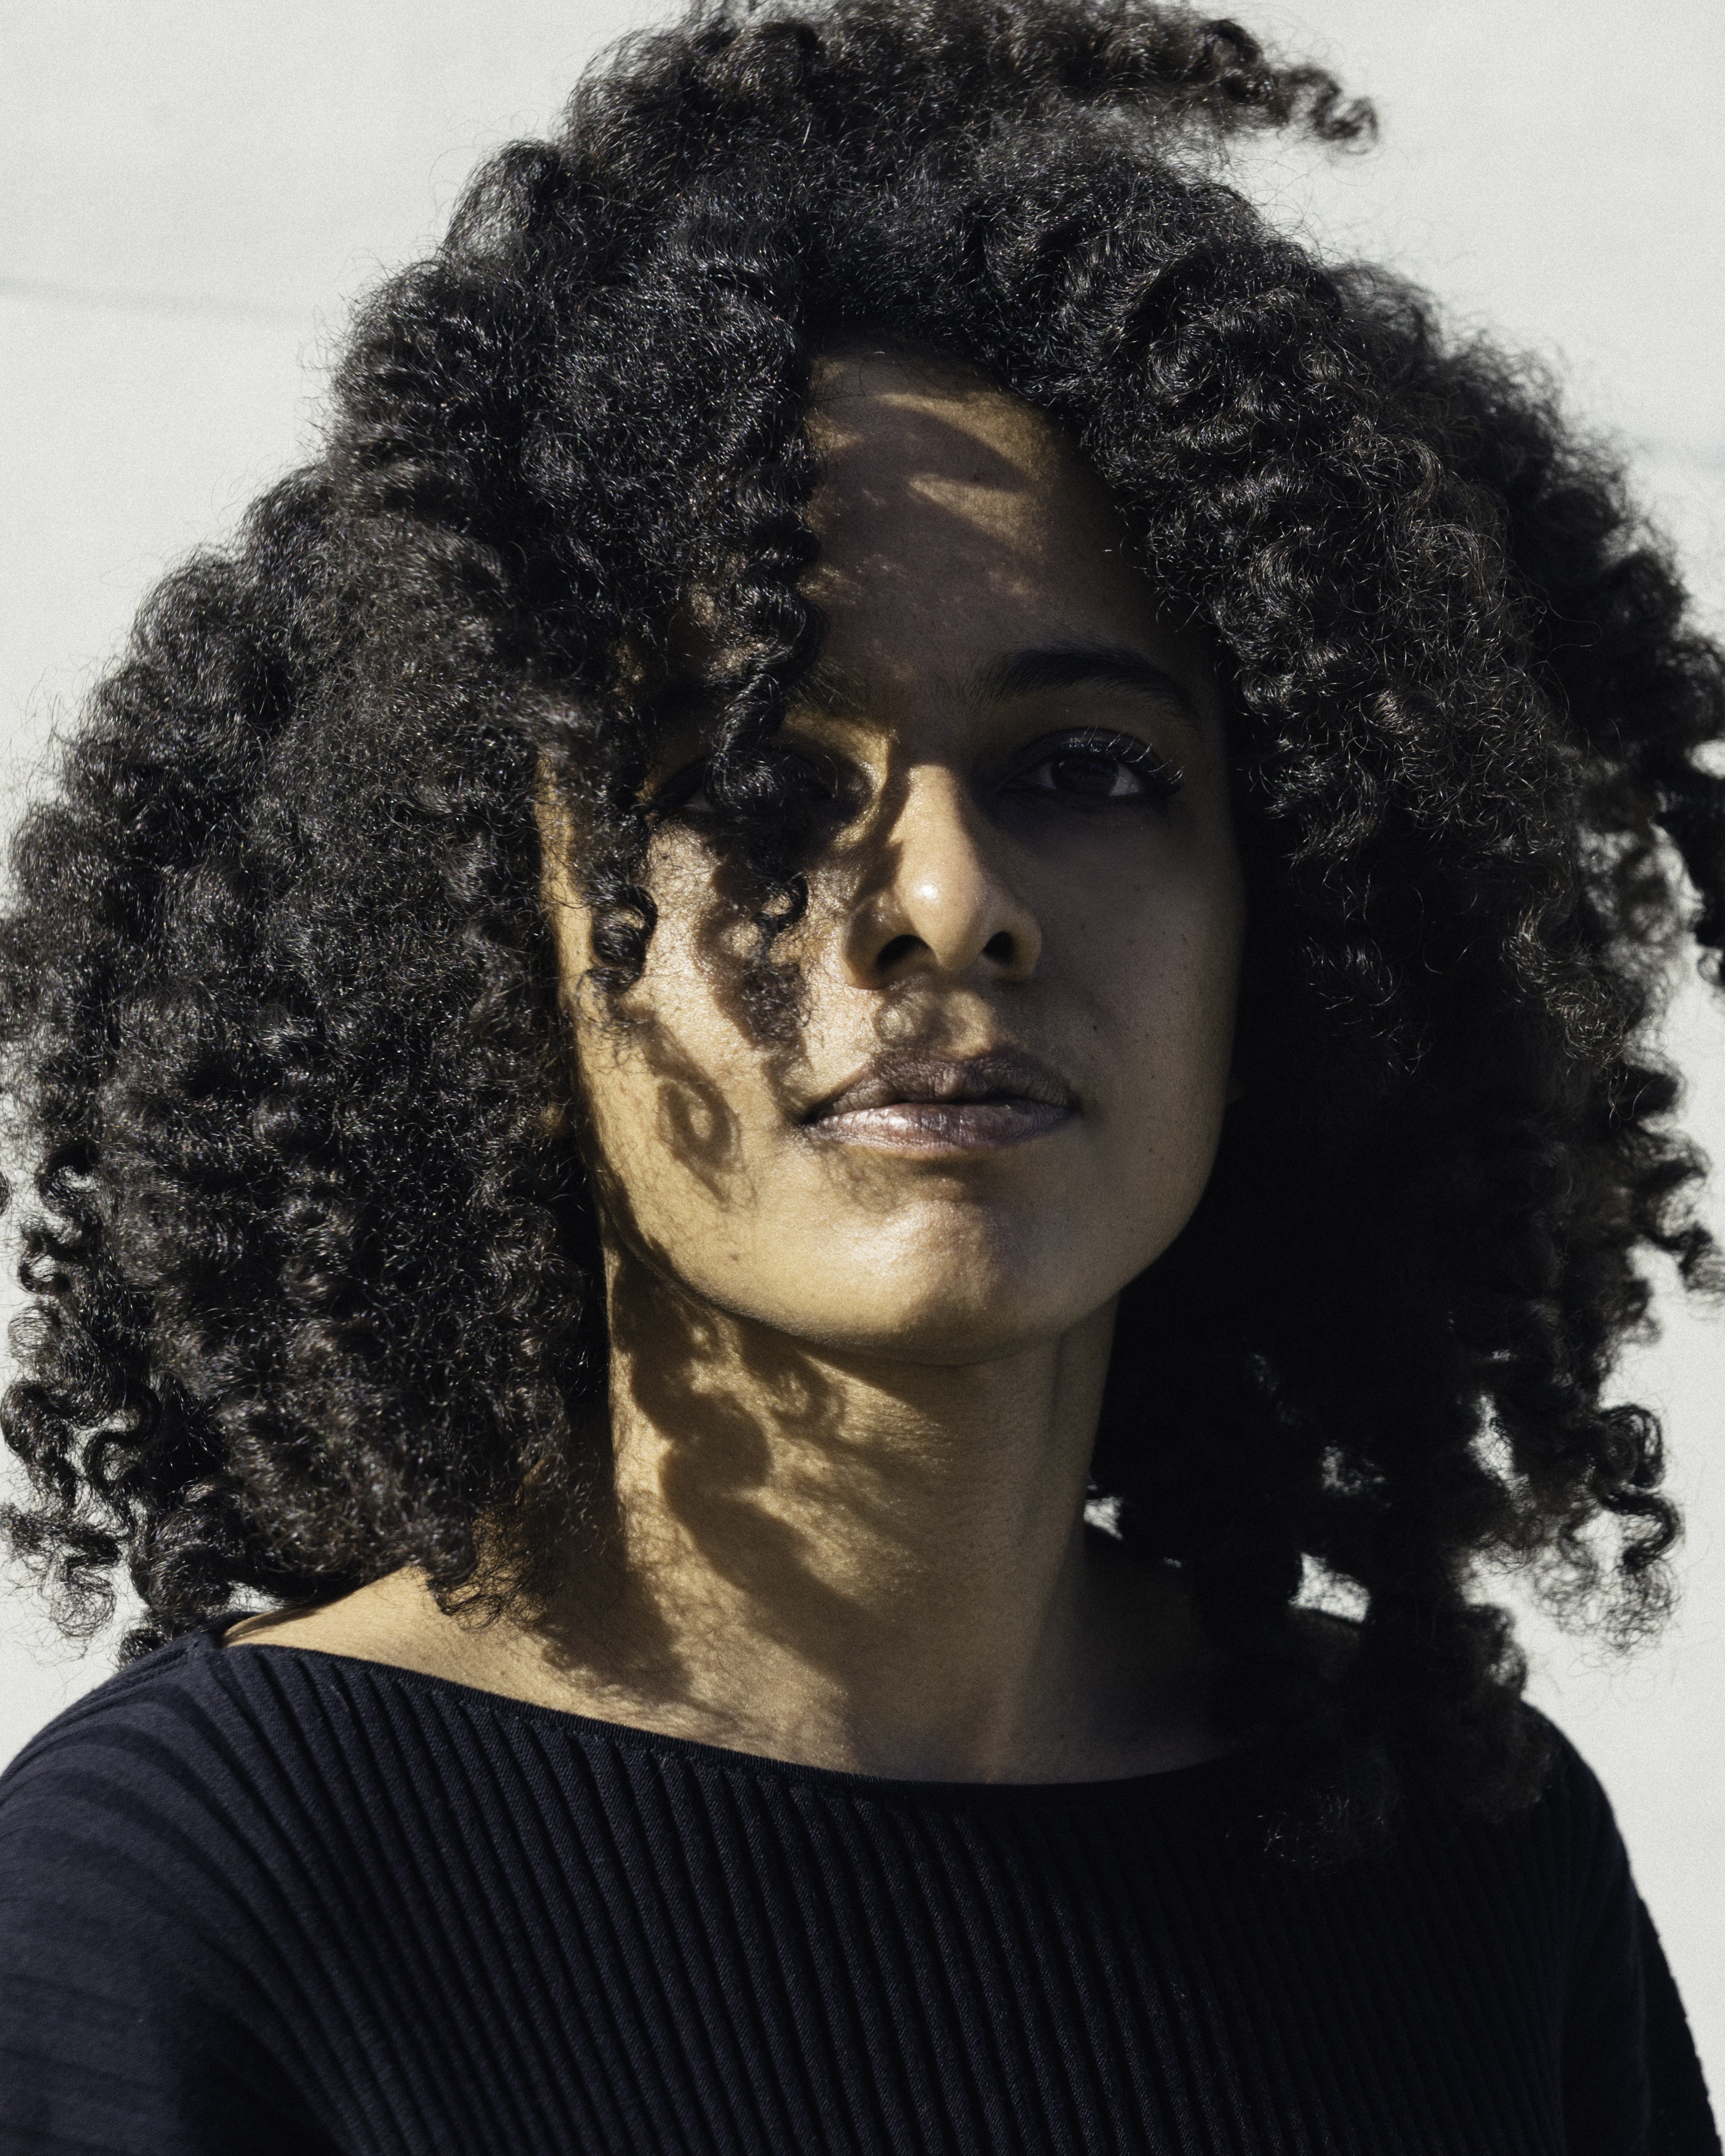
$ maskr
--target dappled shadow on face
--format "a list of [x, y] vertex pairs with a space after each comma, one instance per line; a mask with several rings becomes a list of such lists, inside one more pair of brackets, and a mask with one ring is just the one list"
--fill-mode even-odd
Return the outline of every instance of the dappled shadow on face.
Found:
[[874, 1563], [891, 1567], [894, 1517], [901, 1512], [916, 1462], [892, 1448], [860, 1444], [845, 1426], [842, 1389], [792, 1340], [701, 1303], [676, 1281], [665, 1253], [644, 1241], [619, 1190], [601, 1180], [614, 1254], [611, 1285], [611, 1380], [618, 1424], [647, 1427], [665, 1535], [629, 1537], [614, 1479], [605, 1547], [592, 1548], [540, 1630], [554, 1665], [603, 1669], [643, 1698], [666, 1706], [708, 1706], [701, 1661], [703, 1615], [747, 1635], [787, 1644], [812, 1671], [853, 1671], [886, 1642], [886, 1625], [864, 1594], [849, 1589], [844, 1537], [860, 1537]]
[[940, 650], [956, 594], [966, 601], [1083, 598], [1093, 574], [1117, 574], [1127, 536], [1117, 507], [1100, 477], [1060, 424], [975, 371], [942, 356], [879, 349], [870, 342], [829, 352], [818, 365], [809, 423], [825, 470], [811, 506], [811, 522], [823, 552], [801, 587], [834, 624], [838, 646], [895, 663], [909, 649]]
[[793, 1646], [814, 1669], [853, 1667], [869, 1655], [880, 1629], [865, 1602], [845, 1589], [845, 1552], [829, 1539], [856, 1535], [875, 1550], [890, 1525], [897, 1466], [860, 1448], [844, 1426], [842, 1391], [792, 1340], [707, 1311], [661, 1277], [634, 1269], [619, 1274], [613, 1302], [614, 1365], [629, 1386], [632, 1409], [666, 1440], [659, 1469], [659, 1492], [671, 1522], [738, 1601], [735, 1615], [757, 1634]]
[[[660, 938], [675, 935], [700, 985], [696, 1002], [688, 1006], [685, 989], [666, 993], [654, 973], [621, 993], [608, 993], [585, 981], [576, 995], [572, 1070], [578, 1127], [590, 1173], [598, 1169], [598, 1131], [610, 1132], [622, 1161], [651, 1147], [697, 1180], [713, 1199], [726, 1205], [748, 1202], [748, 1167], [742, 1117], [732, 1099], [738, 1079], [719, 1075], [690, 1043], [711, 1034], [719, 1045], [706, 1055], [747, 1071], [754, 1112], [796, 1120], [795, 1075], [803, 1065], [805, 998], [801, 968], [768, 948], [747, 906], [753, 885], [746, 870], [721, 860], [706, 887], [694, 890], [685, 875], [656, 892]], [[640, 1097], [644, 1078], [651, 1106]]]
[[[675, 1567], [711, 1579], [729, 1616], [819, 1668], [854, 1668], [886, 1634], [861, 1556], [891, 1568], [896, 1519], [923, 1517], [912, 1482], [927, 1470], [913, 1448], [860, 1438], [845, 1415], [845, 1390], [789, 1337], [708, 1308], [680, 1286], [679, 1254], [645, 1235], [617, 1176], [590, 1159], [611, 1245], [611, 1383], [618, 1424], [644, 1424], [657, 1438], [654, 1491], [670, 1534], [632, 1573], [621, 1560], [624, 1523], [614, 1511], [612, 1568], [593, 1569], [618, 1640], [627, 1641], [643, 1682], [666, 1701], [693, 1700], [699, 1675], [690, 1660], [700, 1613], [679, 1599]], [[886, 930], [877, 948], [849, 952], [851, 984], [876, 991], [861, 1004], [848, 993], [822, 1007], [828, 984], [847, 972], [836, 947], [896, 885], [903, 864], [893, 836], [906, 780], [896, 772], [870, 789], [862, 813], [821, 831], [802, 863], [810, 895], [807, 915], [775, 938], [762, 935], [763, 882], [741, 859], [695, 855], [668, 850], [664, 883], [651, 876], [660, 923], [690, 953], [708, 1007], [746, 1050], [748, 1099], [702, 1065], [700, 1026], [683, 1028], [674, 1001], [655, 1009], [654, 969], [584, 1034], [581, 1055], [592, 1088], [605, 1082], [595, 1058], [615, 1053], [649, 1077], [650, 1106], [633, 1113], [636, 1145], [661, 1148], [712, 1202], [691, 1233], [723, 1233], [723, 1212], [755, 1204], [748, 1127], [757, 1112], [793, 1122], [811, 1103], [811, 1040], [827, 1062], [819, 1078], [842, 1082], [883, 1046], [963, 1055], [999, 1038], [988, 996], [896, 960]], [[909, 489], [931, 546], [981, 550], [975, 573], [1011, 582], [1021, 573], [1025, 462], [933, 413], [907, 413]], [[870, 528], [823, 588], [841, 603], [930, 591], [926, 568]], [[864, 1163], [834, 1158], [834, 1200], [880, 1208], [896, 1202], [888, 1182]], [[827, 1031], [842, 1009], [845, 1040]], [[873, 649], [868, 626], [851, 641]]]
[[[685, 1049], [670, 1027], [650, 1010], [634, 1014], [606, 1039], [588, 1045], [588, 1052], [629, 1059], [646, 1075], [652, 1089], [652, 1132], [638, 1134], [637, 1142], [656, 1145], [721, 1204], [741, 1202], [746, 1168], [741, 1122], [721, 1087]], [[590, 1140], [588, 1168], [597, 1183], [609, 1197], [613, 1218], [622, 1200], [617, 1176], [598, 1155]]]
[[732, 854], [721, 854], [714, 866], [711, 888], [695, 919], [691, 944], [696, 965], [716, 1009], [749, 1045], [768, 1089], [782, 1108], [789, 1099], [788, 1076], [801, 1059], [810, 1001], [805, 962], [808, 936], [797, 934], [807, 887], [803, 875], [816, 842], [813, 839], [802, 849], [795, 872], [799, 902], [793, 906], [788, 883], [778, 894], [785, 926], [773, 925], [774, 891], [747, 862]]

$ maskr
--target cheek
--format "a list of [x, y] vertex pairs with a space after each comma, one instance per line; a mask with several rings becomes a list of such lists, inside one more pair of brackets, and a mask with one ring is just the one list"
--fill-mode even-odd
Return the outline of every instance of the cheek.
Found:
[[1243, 892], [1231, 860], [1224, 856], [1209, 874], [1123, 876], [1068, 912], [1053, 957], [1072, 989], [1083, 1030], [1111, 1163], [1141, 1200], [1147, 1180], [1167, 1183], [1169, 1199], [1183, 1203], [1192, 1176], [1207, 1177], [1229, 1096], [1244, 927]]
[[[1092, 853], [1033, 875], [1048, 938], [1035, 978], [1010, 990], [997, 1020], [1067, 1071], [1095, 1109], [1068, 1146], [1012, 1155], [959, 1191], [862, 1164], [844, 1173], [790, 1138], [772, 1058], [729, 1015], [722, 982], [683, 907], [665, 906], [641, 984], [624, 1002], [621, 1025], [583, 1024], [577, 1045], [597, 1182], [619, 1237], [702, 1297], [793, 1332], [860, 1348], [890, 1339], [946, 1356], [1060, 1328], [1089, 1314], [1178, 1235], [1207, 1180], [1225, 1104], [1243, 907], [1233, 880], [1177, 856], [1107, 861]], [[838, 1070], [877, 1038], [872, 999], [813, 963], [808, 1047], [823, 1073]]]
[[1140, 1060], [1184, 1075], [1197, 1102], [1204, 1097], [1205, 1077], [1219, 1070], [1224, 1080], [1231, 1047], [1239, 978], [1239, 940], [1228, 926], [1196, 908], [1183, 917], [1175, 914], [1128, 940], [1121, 953], [1122, 1019], [1142, 1052]]
[[1148, 1046], [1160, 1041], [1165, 1054], [1202, 1062], [1230, 1036], [1238, 993], [1244, 932], [1244, 880], [1232, 844], [1225, 835], [1203, 831], [1175, 834], [1156, 850], [1123, 848], [1074, 859], [1063, 875], [1051, 877], [1040, 901], [1046, 942], [1045, 968], [1055, 988], [1070, 980], [1110, 1034]]
[[723, 1217], [747, 1210], [752, 1199], [753, 1126], [765, 1108], [765, 1091], [758, 1060], [726, 1010], [711, 975], [675, 913], [661, 918], [640, 983], [624, 998], [611, 1024], [585, 1015], [577, 1029], [577, 1058], [591, 1164], [614, 1224], [641, 1245], [670, 1258], [689, 1240], [721, 1231]]

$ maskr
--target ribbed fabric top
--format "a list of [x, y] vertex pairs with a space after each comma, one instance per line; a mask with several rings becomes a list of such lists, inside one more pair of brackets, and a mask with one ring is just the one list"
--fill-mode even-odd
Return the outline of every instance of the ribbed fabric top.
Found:
[[1599, 1786], [1567, 1743], [1540, 1804], [1509, 1825], [1448, 1827], [1416, 1797], [1386, 1855], [1312, 1876], [1253, 1855], [1239, 1769], [1230, 1761], [1126, 1781], [1034, 1786], [891, 1781], [793, 1766], [561, 1713], [386, 1666], [292, 1648], [221, 1649], [212, 1630], [165, 1647], [86, 1697], [33, 1742], [0, 1783], [0, 2150], [318, 2156], [993, 2156], [1177, 2151], [1184, 2155], [1700, 2156], [1719, 2148], [1682, 2012]]

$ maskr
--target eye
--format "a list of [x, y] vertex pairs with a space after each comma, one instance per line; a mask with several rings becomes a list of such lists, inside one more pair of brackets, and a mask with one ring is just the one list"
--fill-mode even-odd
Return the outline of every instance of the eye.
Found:
[[706, 793], [707, 762], [705, 759], [690, 763], [659, 784], [651, 793], [645, 805], [650, 813], [656, 817], [711, 814], [713, 805]]
[[689, 764], [661, 785], [652, 797], [652, 808], [660, 814], [702, 817], [725, 812], [750, 815], [803, 816], [833, 803], [841, 789], [837, 774], [825, 765], [778, 742], [768, 742], [742, 762], [732, 765], [722, 788], [715, 783], [712, 762], [706, 757]]
[[1167, 801], [1181, 788], [1183, 775], [1147, 744], [1127, 735], [1084, 733], [1035, 745], [1005, 782], [1004, 791], [1054, 797], [1077, 804]]

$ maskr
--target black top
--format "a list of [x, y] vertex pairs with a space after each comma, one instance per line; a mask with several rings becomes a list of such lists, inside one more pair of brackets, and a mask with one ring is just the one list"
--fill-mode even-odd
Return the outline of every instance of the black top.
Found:
[[894, 1781], [799, 1767], [624, 1728], [377, 1665], [288, 1647], [221, 1650], [213, 1629], [161, 1650], [80, 1702], [27, 1747], [0, 1784], [0, 2151], [481, 2156], [734, 2156], [1181, 2151], [1204, 2156], [1702, 2154], [1719, 2148], [1682, 2012], [1599, 1785], [1567, 1743], [1540, 1803], [1508, 1825], [1447, 1828], [1416, 1797], [1388, 1855], [1313, 1876], [1253, 1856], [1232, 1762], [1107, 1783], [1024, 1786]]

